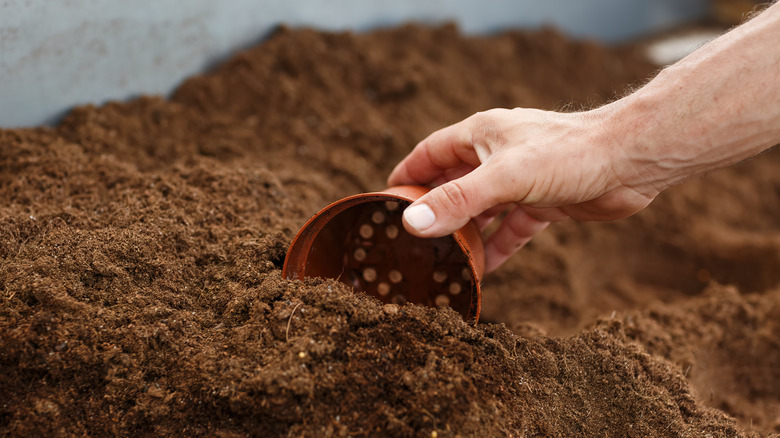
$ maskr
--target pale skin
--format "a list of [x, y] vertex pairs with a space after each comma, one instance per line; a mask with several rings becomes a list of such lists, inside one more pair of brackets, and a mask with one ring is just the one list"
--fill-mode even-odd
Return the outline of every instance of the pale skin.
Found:
[[524, 108], [487, 110], [431, 134], [394, 168], [388, 180], [389, 186], [408, 184], [432, 185], [436, 187], [405, 210], [404, 225], [409, 232], [420, 237], [440, 237], [454, 232], [473, 218], [483, 228], [504, 211], [508, 211], [502, 222], [485, 241], [486, 273], [494, 270], [552, 222], [568, 219], [583, 220], [614, 220], [627, 217], [645, 208], [662, 191], [703, 173], [740, 162], [780, 143], [780, 3], [776, 3], [748, 22], [705, 45], [677, 63], [662, 70], [655, 78], [632, 94], [597, 109], [576, 113], [563, 113]]

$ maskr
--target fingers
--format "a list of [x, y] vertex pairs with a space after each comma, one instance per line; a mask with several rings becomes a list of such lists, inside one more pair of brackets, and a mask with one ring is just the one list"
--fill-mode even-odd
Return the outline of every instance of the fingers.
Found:
[[457, 166], [443, 171], [442, 175], [431, 181], [426, 184], [432, 187], [436, 187], [445, 183], [459, 178], [469, 173], [474, 170], [474, 166], [463, 163]]
[[456, 180], [448, 182], [433, 189], [428, 193], [420, 198], [405, 210], [403, 215], [404, 225], [407, 231], [420, 237], [439, 237], [450, 234], [462, 227], [473, 217], [477, 216], [489, 208], [501, 203], [501, 191], [500, 176], [490, 170], [488, 166], [480, 166], [470, 173]]
[[393, 186], [407, 184], [427, 184], [440, 178], [446, 178], [445, 173], [454, 168], [462, 169], [464, 164], [473, 169], [479, 165], [479, 159], [471, 145], [471, 131], [468, 127], [467, 121], [463, 121], [435, 132], [422, 141], [413, 149], [411, 153], [398, 164], [391, 173], [388, 179], [388, 186]]
[[546, 222], [555, 222], [564, 220], [570, 218], [570, 216], [558, 207], [544, 208], [540, 208], [532, 207], [525, 205], [523, 208], [525, 212], [531, 216], [539, 221]]
[[486, 210], [477, 216], [472, 219], [477, 223], [477, 225], [480, 231], [484, 231], [493, 221], [497, 216], [508, 208], [514, 205], [513, 203], [502, 203]]
[[532, 239], [532, 237], [546, 228], [550, 223], [546, 221], [540, 221], [525, 211], [523, 206], [517, 206], [507, 214], [499, 227], [488, 239], [485, 243], [485, 274], [494, 270]]

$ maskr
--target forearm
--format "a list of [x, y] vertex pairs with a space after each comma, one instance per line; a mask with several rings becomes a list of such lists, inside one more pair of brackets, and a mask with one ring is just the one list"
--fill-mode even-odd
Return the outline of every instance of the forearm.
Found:
[[698, 174], [747, 159], [780, 142], [780, 4], [775, 4], [753, 20], [706, 45], [676, 64], [660, 72], [656, 78], [630, 96], [599, 109], [610, 129], [603, 130], [613, 138], [605, 140], [619, 157], [615, 171], [621, 183], [647, 192], [660, 191]]

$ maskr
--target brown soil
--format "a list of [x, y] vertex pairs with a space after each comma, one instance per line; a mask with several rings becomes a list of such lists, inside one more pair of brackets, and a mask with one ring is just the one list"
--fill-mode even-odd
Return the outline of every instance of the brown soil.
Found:
[[653, 69], [631, 48], [610, 49], [586, 42], [573, 42], [550, 30], [464, 38], [452, 25], [433, 29], [407, 26], [360, 35], [281, 30], [260, 45], [233, 57], [211, 73], [187, 80], [169, 100], [146, 97], [131, 102], [76, 108], [58, 127], [0, 131], [0, 429], [5, 436], [121, 435], [272, 436], [764, 436], [780, 431], [780, 184], [780, 151], [668, 191], [643, 213], [616, 223], [558, 223], [484, 282], [483, 323], [471, 327], [449, 308], [384, 306], [333, 281], [292, 282], [282, 279], [279, 272], [291, 239], [307, 218], [328, 202], [353, 193], [381, 189], [390, 168], [428, 132], [489, 107], [575, 108], [601, 103], [648, 77]]

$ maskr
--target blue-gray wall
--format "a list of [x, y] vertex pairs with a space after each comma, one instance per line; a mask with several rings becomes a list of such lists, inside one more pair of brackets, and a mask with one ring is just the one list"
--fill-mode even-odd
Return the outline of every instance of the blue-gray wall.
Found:
[[573, 36], [594, 38], [609, 42], [623, 40], [703, 16], [709, 0], [218, 0], [0, 0], [0, 128], [52, 123], [73, 105], [90, 102], [100, 103], [110, 99], [124, 99], [140, 94], [162, 94], [170, 92], [182, 79], [205, 68], [234, 50], [258, 41], [279, 23], [333, 30], [346, 29], [362, 30], [413, 20], [427, 22], [456, 21], [466, 33], [479, 33], [508, 28], [532, 28], [544, 24], [553, 24]]

